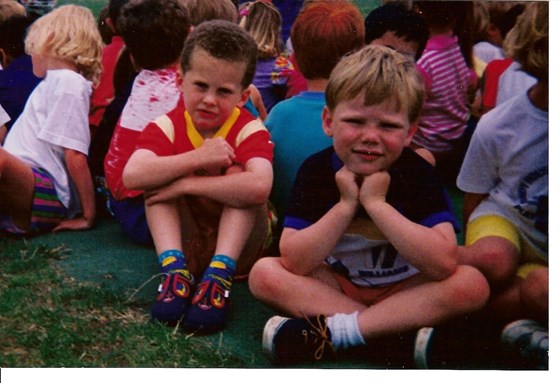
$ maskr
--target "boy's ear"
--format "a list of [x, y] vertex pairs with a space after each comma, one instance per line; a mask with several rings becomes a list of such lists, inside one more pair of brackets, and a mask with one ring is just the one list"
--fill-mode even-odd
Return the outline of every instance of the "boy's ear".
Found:
[[332, 115], [328, 107], [326, 105], [323, 109], [322, 114], [322, 127], [325, 134], [329, 137], [333, 137], [333, 126], [332, 128], [333, 120]]
[[178, 88], [181, 88], [183, 83], [183, 74], [181, 69], [179, 67], [176, 72], [176, 84]]
[[418, 119], [410, 124], [410, 127], [405, 140], [405, 146], [408, 146], [412, 141], [412, 139], [416, 132], [418, 128]]
[[237, 105], [238, 108], [242, 108], [246, 103], [250, 97], [251, 93], [251, 88], [250, 86], [243, 90], [241, 94], [241, 98]]

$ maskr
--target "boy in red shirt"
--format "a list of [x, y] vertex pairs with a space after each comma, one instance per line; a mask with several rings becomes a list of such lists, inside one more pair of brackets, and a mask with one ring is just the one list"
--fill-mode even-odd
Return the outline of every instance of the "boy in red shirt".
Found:
[[[216, 20], [200, 24], [189, 34], [181, 58], [179, 81], [184, 100], [174, 110], [150, 123], [139, 138], [137, 148], [124, 170], [123, 180], [127, 188], [145, 190], [147, 219], [166, 279], [152, 309], [154, 319], [170, 323], [181, 322], [188, 330], [220, 330], [225, 324], [229, 293], [238, 261], [244, 262], [239, 268], [250, 266], [260, 254], [267, 233], [266, 204], [272, 183], [272, 161], [273, 145], [263, 124], [242, 108], [250, 93], [249, 89], [256, 66], [256, 46], [250, 35], [234, 23]], [[195, 293], [195, 276], [205, 268], [205, 271]]]

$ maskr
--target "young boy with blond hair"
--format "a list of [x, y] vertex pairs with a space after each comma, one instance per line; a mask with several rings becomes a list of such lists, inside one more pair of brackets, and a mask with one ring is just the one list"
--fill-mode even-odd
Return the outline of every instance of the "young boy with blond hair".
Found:
[[412, 59], [384, 46], [370, 46], [342, 59], [332, 72], [326, 91], [327, 104], [322, 115], [324, 133], [333, 138], [333, 146], [309, 157], [302, 165], [295, 182], [280, 241], [280, 258], [262, 258], [255, 265], [249, 277], [250, 289], [257, 298], [292, 317], [275, 316], [268, 321], [263, 331], [263, 349], [277, 363], [293, 363], [331, 357], [339, 350], [375, 342], [380, 337], [416, 329], [476, 310], [484, 305], [488, 296], [488, 286], [482, 274], [473, 267], [458, 265], [456, 254], [455, 220], [442, 187], [436, 179], [433, 167], [407, 146], [414, 135], [423, 100], [423, 83]]
[[123, 180], [128, 188], [143, 190], [146, 194], [146, 215], [165, 278], [155, 304], [152, 308], [152, 316], [158, 320], [170, 323], [180, 322], [189, 330], [215, 331], [225, 327], [233, 278], [235, 271], [246, 273], [260, 255], [268, 230], [266, 204], [272, 183], [272, 159], [273, 145], [268, 132], [260, 121], [242, 108], [250, 94], [249, 88], [255, 71], [257, 50], [255, 42], [248, 33], [236, 24], [220, 19], [199, 24], [186, 40], [181, 59], [179, 80], [183, 99], [174, 110], [150, 123], [140, 137], [137, 146], [124, 171]]

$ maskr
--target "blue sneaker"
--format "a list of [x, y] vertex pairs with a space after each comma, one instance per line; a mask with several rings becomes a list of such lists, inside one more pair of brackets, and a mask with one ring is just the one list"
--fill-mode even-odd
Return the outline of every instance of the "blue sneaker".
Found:
[[263, 352], [274, 362], [280, 364], [293, 364], [310, 361], [315, 361], [331, 359], [335, 359], [335, 350], [332, 344], [330, 331], [326, 324], [326, 317], [322, 315], [310, 318], [301, 318], [293, 319], [277, 316], [270, 318], [266, 324], [263, 333]]
[[229, 310], [230, 302], [229, 298], [233, 279], [229, 271], [220, 269], [214, 269], [206, 274], [198, 285], [192, 301], [192, 305], [183, 323], [184, 330], [191, 332], [208, 333], [219, 331], [225, 327]]
[[174, 325], [181, 321], [186, 315], [190, 307], [190, 303], [194, 290], [194, 277], [186, 270], [177, 270], [177, 271], [167, 274], [163, 283], [159, 285], [156, 301], [152, 307], [151, 311], [151, 315], [153, 319], [166, 323], [170, 325]]

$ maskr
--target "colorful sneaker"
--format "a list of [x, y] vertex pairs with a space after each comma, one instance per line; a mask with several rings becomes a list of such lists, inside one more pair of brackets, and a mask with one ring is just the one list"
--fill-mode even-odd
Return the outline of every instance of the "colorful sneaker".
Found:
[[219, 331], [225, 327], [230, 304], [229, 299], [230, 292], [232, 285], [232, 276], [227, 270], [213, 269], [210, 273], [205, 275], [199, 284], [192, 300], [192, 305], [182, 326], [188, 331], [195, 331], [201, 333], [207, 333]]
[[186, 270], [180, 270], [166, 275], [164, 282], [158, 288], [159, 293], [151, 310], [151, 315], [153, 319], [172, 325], [174, 325], [181, 321], [188, 311], [190, 307], [190, 303], [194, 289], [194, 277]]
[[547, 329], [534, 320], [524, 319], [510, 323], [502, 330], [501, 341], [506, 349], [520, 355], [525, 360], [531, 365], [538, 369], [548, 369], [549, 334]]
[[331, 341], [331, 334], [326, 324], [326, 316], [320, 315], [312, 318], [302, 318], [292, 319], [279, 316], [272, 317], [266, 324], [263, 333], [263, 351], [270, 359], [279, 364], [294, 364], [309, 361], [317, 361], [323, 359], [334, 359], [335, 355], [335, 350]]
[[419, 329], [416, 335], [414, 347], [414, 361], [416, 368], [423, 369], [429, 369], [429, 359], [431, 354], [431, 350], [433, 337], [435, 331], [433, 327], [425, 327], [420, 329]]

